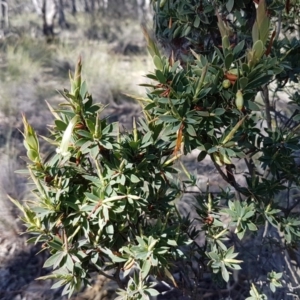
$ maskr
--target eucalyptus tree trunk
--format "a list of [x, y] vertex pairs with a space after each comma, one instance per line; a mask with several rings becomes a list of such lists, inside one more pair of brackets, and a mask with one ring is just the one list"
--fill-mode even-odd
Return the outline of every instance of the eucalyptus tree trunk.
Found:
[[[43, 32], [44, 34], [47, 38], [49, 40], [53, 39], [54, 35], [54, 22], [57, 14], [58, 16], [58, 22], [60, 27], [62, 28], [66, 28], [70, 27], [66, 20], [64, 12], [64, 5], [63, 0], [32, 0], [32, 2], [38, 15], [42, 16], [43, 24]], [[72, 0], [72, 10], [76, 10], [75, 1], [76, 0]]]
[[90, 12], [90, 8], [88, 2], [88, 0], [84, 0], [84, 11], [86, 12]]
[[71, 11], [72, 15], [75, 15], [77, 12], [76, 1], [75, 0], [71, 0]]
[[42, 16], [43, 1], [41, 0], [32, 0], [32, 2], [37, 14], [40, 16]]
[[43, 32], [47, 39], [53, 39], [54, 37], [54, 21], [58, 10], [58, 6], [56, 1], [54, 0], [43, 0], [42, 5], [43, 28]]
[[0, 28], [7, 28], [9, 26], [8, 15], [8, 5], [6, 1], [7, 0], [0, 0]]
[[64, 11], [64, 7], [63, 0], [58, 0], [57, 4], [58, 16], [58, 22], [60, 27], [63, 28], [69, 28], [69, 25], [67, 21], [66, 20]]

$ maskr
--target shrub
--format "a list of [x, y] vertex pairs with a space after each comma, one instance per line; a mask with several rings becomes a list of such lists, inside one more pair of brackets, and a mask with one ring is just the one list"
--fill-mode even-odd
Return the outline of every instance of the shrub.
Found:
[[[33, 237], [28, 240], [34, 243], [43, 242], [43, 249], [49, 249], [50, 256], [43, 266], [54, 268], [52, 274], [42, 277], [57, 279], [53, 289], [64, 285], [63, 294], [70, 295], [88, 281], [91, 272], [96, 271], [117, 282], [120, 288], [118, 299], [146, 299], [159, 294], [156, 283], [164, 281], [197, 300], [204, 293], [200, 286], [206, 273], [217, 283], [230, 282], [232, 273], [246, 267], [247, 251], [242, 249], [253, 235], [261, 236], [260, 250], [250, 253], [258, 263], [259, 277], [256, 273], [242, 279], [250, 292], [250, 299], [265, 299], [266, 283], [273, 293], [284, 284], [297, 285], [297, 276], [288, 261], [299, 241], [298, 199], [291, 193], [298, 190], [300, 173], [296, 158], [299, 148], [299, 110], [281, 113], [272, 108], [269, 96], [269, 85], [276, 80], [277, 90], [284, 87], [283, 80], [297, 81], [299, 76], [295, 71], [290, 78], [291, 63], [290, 59], [300, 44], [295, 40], [286, 45], [283, 52], [283, 42], [275, 38], [276, 33], [269, 38], [269, 29], [277, 15], [283, 16], [284, 7], [275, 1], [267, 5], [261, 0], [256, 10], [252, 2], [218, 1], [213, 5], [205, 1], [174, 1], [155, 1], [156, 23], [156, 34], [170, 52], [168, 57], [163, 56], [151, 38], [145, 33], [147, 44], [155, 66], [154, 72], [146, 76], [154, 82], [148, 85], [147, 98], [138, 98], [143, 107], [144, 118], [133, 120], [133, 131], [120, 133], [117, 122], [110, 124], [99, 115], [106, 107], [94, 103], [85, 82], [81, 80], [81, 60], [77, 65], [74, 76], [70, 76], [71, 90], [64, 90], [62, 96], [67, 101], [56, 110], [49, 106], [55, 120], [50, 130], [51, 136], [45, 140], [57, 148], [57, 154], [44, 160], [40, 154], [37, 135], [24, 116], [24, 142], [29, 160], [28, 171], [35, 185], [36, 200], [23, 205], [12, 199], [23, 212], [23, 220]], [[213, 195], [209, 190], [197, 196], [196, 210], [198, 217], [194, 220], [179, 213], [175, 202], [192, 186], [197, 186], [197, 178], [187, 170], [178, 158], [196, 149], [200, 150], [198, 162], [208, 156], [221, 176], [231, 187]], [[261, 251], [267, 247], [275, 252], [284, 249], [285, 263], [268, 264], [269, 260], [262, 258]], [[243, 172], [244, 182], [236, 181], [235, 166], [243, 160], [248, 170]], [[176, 180], [178, 172], [174, 165], [178, 160], [185, 174], [184, 180]], [[299, 93], [294, 93], [291, 98], [292, 105], [299, 104]], [[196, 237], [205, 232], [205, 242], [200, 245]], [[263, 96], [263, 104], [255, 98], [260, 91]], [[201, 229], [196, 229], [194, 222], [201, 221]], [[230, 13], [233, 21], [229, 22], [224, 16]], [[248, 7], [251, 16], [242, 17]], [[178, 269], [183, 281], [174, 276]], [[208, 33], [215, 38], [207, 42]], [[253, 20], [251, 13], [257, 13]]]

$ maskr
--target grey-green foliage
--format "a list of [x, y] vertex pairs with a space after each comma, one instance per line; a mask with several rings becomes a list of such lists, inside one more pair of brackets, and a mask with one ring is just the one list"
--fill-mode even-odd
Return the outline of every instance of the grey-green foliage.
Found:
[[[118, 123], [110, 124], [99, 115], [106, 108], [94, 102], [81, 78], [81, 60], [77, 65], [74, 76], [70, 76], [71, 90], [64, 90], [62, 96], [66, 101], [57, 110], [49, 106], [55, 120], [50, 130], [51, 136], [45, 140], [57, 148], [57, 153], [45, 161], [40, 153], [37, 135], [24, 117], [24, 141], [29, 160], [28, 169], [35, 186], [36, 198], [24, 206], [13, 200], [23, 212], [23, 221], [33, 236], [29, 241], [34, 243], [41, 242], [51, 253], [44, 267], [53, 267], [53, 272], [41, 279], [53, 278], [58, 280], [53, 287], [65, 286], [62, 293], [70, 295], [83, 284], [87, 284], [91, 272], [96, 271], [117, 282], [120, 288], [118, 299], [146, 299], [157, 294], [154, 284], [149, 281], [150, 276], [158, 281], [166, 280], [183, 291], [188, 285], [190, 296], [199, 295], [198, 286], [204, 272], [209, 273], [214, 280], [229, 282], [233, 271], [244, 267], [235, 246], [235, 237], [239, 240], [246, 239], [260, 228], [272, 227], [283, 234], [286, 249], [298, 245], [300, 234], [296, 211], [297, 204], [281, 194], [299, 188], [299, 170], [294, 158], [299, 148], [299, 131], [297, 125], [289, 126], [290, 122], [299, 120], [299, 113], [291, 114], [287, 122], [280, 122], [275, 118], [268, 120], [269, 108], [255, 101], [255, 96], [272, 82], [288, 69], [287, 55], [269, 47], [273, 41], [265, 38], [271, 22], [260, 22], [263, 16], [268, 19], [266, 3], [261, 1], [251, 35], [243, 39], [247, 32], [240, 32], [239, 43], [231, 44], [232, 30], [204, 0], [202, 12], [214, 21], [222, 37], [219, 45], [212, 45], [209, 53], [191, 50], [186, 60], [163, 56], [147, 33], [146, 39], [155, 67], [154, 71], [146, 76], [153, 81], [147, 85], [147, 97], [139, 98], [144, 112], [144, 118], [133, 120], [133, 131], [120, 133]], [[219, 173], [232, 189], [222, 190], [216, 196], [208, 191], [198, 196], [195, 210], [202, 225], [201, 230], [194, 228], [192, 219], [179, 215], [175, 202], [190, 187], [196, 185], [197, 179], [182, 166], [187, 178], [180, 182], [176, 179], [178, 171], [173, 164], [183, 155], [196, 149], [200, 150], [198, 162], [208, 157]], [[175, 14], [181, 18], [180, 9], [191, 9], [194, 1], [181, 1], [188, 6], [167, 0], [154, 3], [159, 22], [165, 23], [166, 13]], [[192, 275], [189, 267], [181, 268], [181, 272], [190, 282], [178, 283], [172, 273], [182, 265], [191, 266], [195, 263], [203, 269]], [[270, 266], [267, 272], [271, 291], [281, 287], [281, 273]], [[248, 167], [243, 185], [235, 180], [234, 164], [243, 159]], [[264, 294], [257, 289], [254, 275], [249, 299], [264, 299]], [[219, 13], [239, 7], [235, 0], [221, 4]], [[181, 35], [188, 37], [193, 28], [180, 24]], [[199, 232], [205, 232], [205, 241], [202, 246], [196, 243]], [[172, 24], [169, 32], [166, 28], [163, 33], [176, 34]], [[196, 29], [199, 22], [195, 19], [193, 25]], [[263, 131], [258, 128], [258, 123], [263, 127]]]
[[[79, 60], [74, 77], [71, 81], [71, 91], [65, 90], [61, 95], [68, 101], [55, 110], [49, 106], [55, 118], [54, 125], [51, 129], [51, 137], [44, 139], [57, 147], [57, 153], [46, 161], [41, 158], [37, 136], [24, 117], [24, 142], [29, 159], [28, 170], [36, 186], [35, 193], [38, 199], [23, 207], [16, 202], [24, 213], [23, 219], [33, 236], [28, 242], [44, 242], [44, 249], [49, 249], [51, 254], [43, 267], [51, 267], [56, 270], [42, 279], [53, 278], [60, 280], [53, 287], [65, 286], [63, 293], [71, 295], [82, 283], [87, 284], [90, 271], [95, 270], [117, 281], [123, 287], [120, 274], [124, 277], [128, 276], [131, 269], [140, 270], [138, 292], [152, 294], [156, 293], [144, 282], [149, 275], [158, 271], [173, 280], [170, 269], [173, 263], [185, 255], [178, 247], [192, 243], [182, 228], [183, 224], [175, 207], [172, 203], [181, 188], [172, 183], [172, 176], [177, 172], [172, 166], [174, 161], [169, 141], [163, 138], [163, 125], [149, 124], [144, 120], [140, 120], [138, 130], [135, 121], [133, 132], [120, 134], [117, 123], [109, 124], [98, 116], [103, 109], [101, 105], [93, 104], [92, 97], [87, 91], [85, 82], [81, 82], [81, 64]], [[112, 268], [114, 275], [109, 275]], [[135, 279], [131, 285], [137, 284]]]

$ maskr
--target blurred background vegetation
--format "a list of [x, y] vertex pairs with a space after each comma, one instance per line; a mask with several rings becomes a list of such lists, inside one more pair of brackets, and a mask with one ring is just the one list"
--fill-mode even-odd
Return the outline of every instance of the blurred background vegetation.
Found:
[[[0, 1], [2, 13], [0, 9], [0, 208], [0, 299], [60, 299], [58, 291], [47, 291], [51, 285], [47, 282], [35, 284], [33, 280], [42, 273], [42, 258], [34, 256], [38, 249], [31, 248], [25, 244], [26, 237], [20, 237], [19, 232], [23, 230], [17, 219], [18, 213], [8, 200], [6, 194], [21, 200], [25, 199], [31, 187], [26, 185], [26, 178], [15, 173], [17, 169], [22, 169], [25, 165], [20, 156], [24, 155], [24, 150], [21, 133], [22, 113], [26, 115], [33, 127], [42, 135], [47, 135], [45, 125], [50, 123], [52, 119], [45, 100], [55, 107], [63, 100], [56, 90], [69, 89], [68, 71], [74, 69], [78, 56], [82, 56], [84, 66], [83, 73], [95, 100], [108, 105], [106, 112], [111, 120], [120, 122], [125, 130], [132, 125], [132, 116], [141, 114], [140, 106], [124, 94], [143, 95], [144, 89], [138, 85], [147, 80], [142, 76], [151, 69], [152, 63], [147, 54], [141, 27], [141, 23], [151, 28], [152, 17], [150, 7], [147, 1], [133, 0], [126, 1], [122, 0], [96, 1], [90, 0], [56, 1], [57, 5], [63, 5], [64, 22], [62, 24], [59, 12], [54, 20], [54, 36], [44, 37], [43, 17], [37, 9], [38, 0], [12, 0], [6, 2]], [[105, 299], [109, 286], [104, 294], [91, 291], [82, 299]], [[103, 284], [100, 278], [95, 278], [99, 290]], [[74, 11], [73, 1], [77, 7]]]

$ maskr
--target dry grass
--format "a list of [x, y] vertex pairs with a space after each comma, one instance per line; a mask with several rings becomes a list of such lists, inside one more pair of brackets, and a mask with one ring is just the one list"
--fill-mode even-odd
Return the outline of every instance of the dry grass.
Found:
[[[152, 63], [145, 50], [142, 33], [136, 20], [123, 19], [113, 23], [108, 19], [98, 19], [90, 20], [83, 14], [78, 14], [75, 18], [68, 14], [67, 18], [70, 23], [70, 30], [66, 31], [57, 30], [57, 39], [51, 44], [47, 44], [42, 35], [40, 21], [35, 14], [27, 13], [16, 14], [11, 21], [11, 34], [4, 39], [0, 39], [0, 207], [0, 266], [4, 266], [3, 273], [0, 267], [0, 281], [4, 277], [0, 286], [0, 299], [12, 299], [12, 294], [8, 294], [8, 298], [2, 298], [1, 290], [11, 290], [22, 289], [29, 299], [38, 299], [36, 293], [31, 297], [24, 287], [24, 279], [37, 278], [38, 274], [33, 274], [32, 278], [19, 272], [18, 257], [25, 261], [30, 258], [29, 266], [34, 267], [31, 256], [23, 254], [24, 242], [16, 233], [23, 229], [17, 221], [19, 213], [11, 204], [7, 197], [7, 194], [19, 200], [30, 199], [29, 192], [30, 188], [26, 182], [26, 177], [16, 174], [15, 171], [26, 167], [20, 156], [25, 154], [21, 135], [18, 129], [22, 129], [21, 118], [21, 113], [25, 113], [30, 122], [39, 134], [46, 134], [46, 125], [52, 122], [52, 117], [45, 103], [45, 99], [55, 106], [62, 100], [55, 90], [69, 88], [68, 71], [74, 69], [78, 56], [81, 55], [83, 60], [83, 76], [88, 83], [89, 91], [93, 94], [95, 101], [111, 104], [113, 114], [122, 113], [122, 109], [126, 108], [126, 113], [121, 121], [131, 123], [130, 111], [137, 110], [133, 101], [125, 97], [122, 93], [137, 94], [143, 94], [145, 90], [137, 85], [147, 80], [143, 77], [152, 67]], [[128, 49], [134, 44], [140, 51], [137, 55], [128, 55]], [[5, 266], [5, 264], [16, 263], [17, 270]], [[17, 250], [9, 256], [6, 252], [6, 247], [11, 253], [10, 246]], [[7, 243], [3, 243], [3, 233], [7, 233]], [[4, 283], [11, 279], [14, 284], [9, 286]], [[42, 287], [43, 292], [50, 287]], [[114, 108], [119, 109], [113, 113]]]
[[40, 21], [35, 14], [17, 15], [11, 22], [13, 34], [0, 41], [0, 164], [0, 205], [4, 205], [7, 209], [0, 213], [0, 221], [7, 226], [7, 222], [14, 222], [14, 216], [11, 212], [11, 208], [7, 201], [6, 194], [10, 194], [19, 199], [23, 198], [27, 190], [24, 185], [24, 180], [15, 176], [14, 171], [20, 167], [21, 162], [19, 155], [24, 153], [20, 134], [11, 134], [21, 127], [21, 113], [25, 113], [31, 123], [38, 132], [45, 134], [45, 127], [52, 120], [44, 100], [46, 100], [55, 105], [62, 100], [57, 94], [56, 89], [69, 88], [68, 74], [69, 70], [73, 70], [78, 57], [81, 55], [84, 63], [83, 74], [88, 84], [89, 89], [97, 102], [132, 107], [132, 102], [122, 94], [142, 94], [145, 90], [137, 85], [146, 80], [141, 76], [151, 69], [151, 62], [145, 50], [141, 51], [139, 55], [124, 55], [123, 51], [129, 43], [136, 43], [139, 47], [143, 47], [143, 37], [138, 23], [130, 20], [120, 20], [118, 24], [106, 19], [97, 19], [91, 20], [82, 14], [78, 14], [75, 18], [67, 15], [70, 25], [70, 30], [61, 32], [52, 44], [47, 44], [41, 34]]

